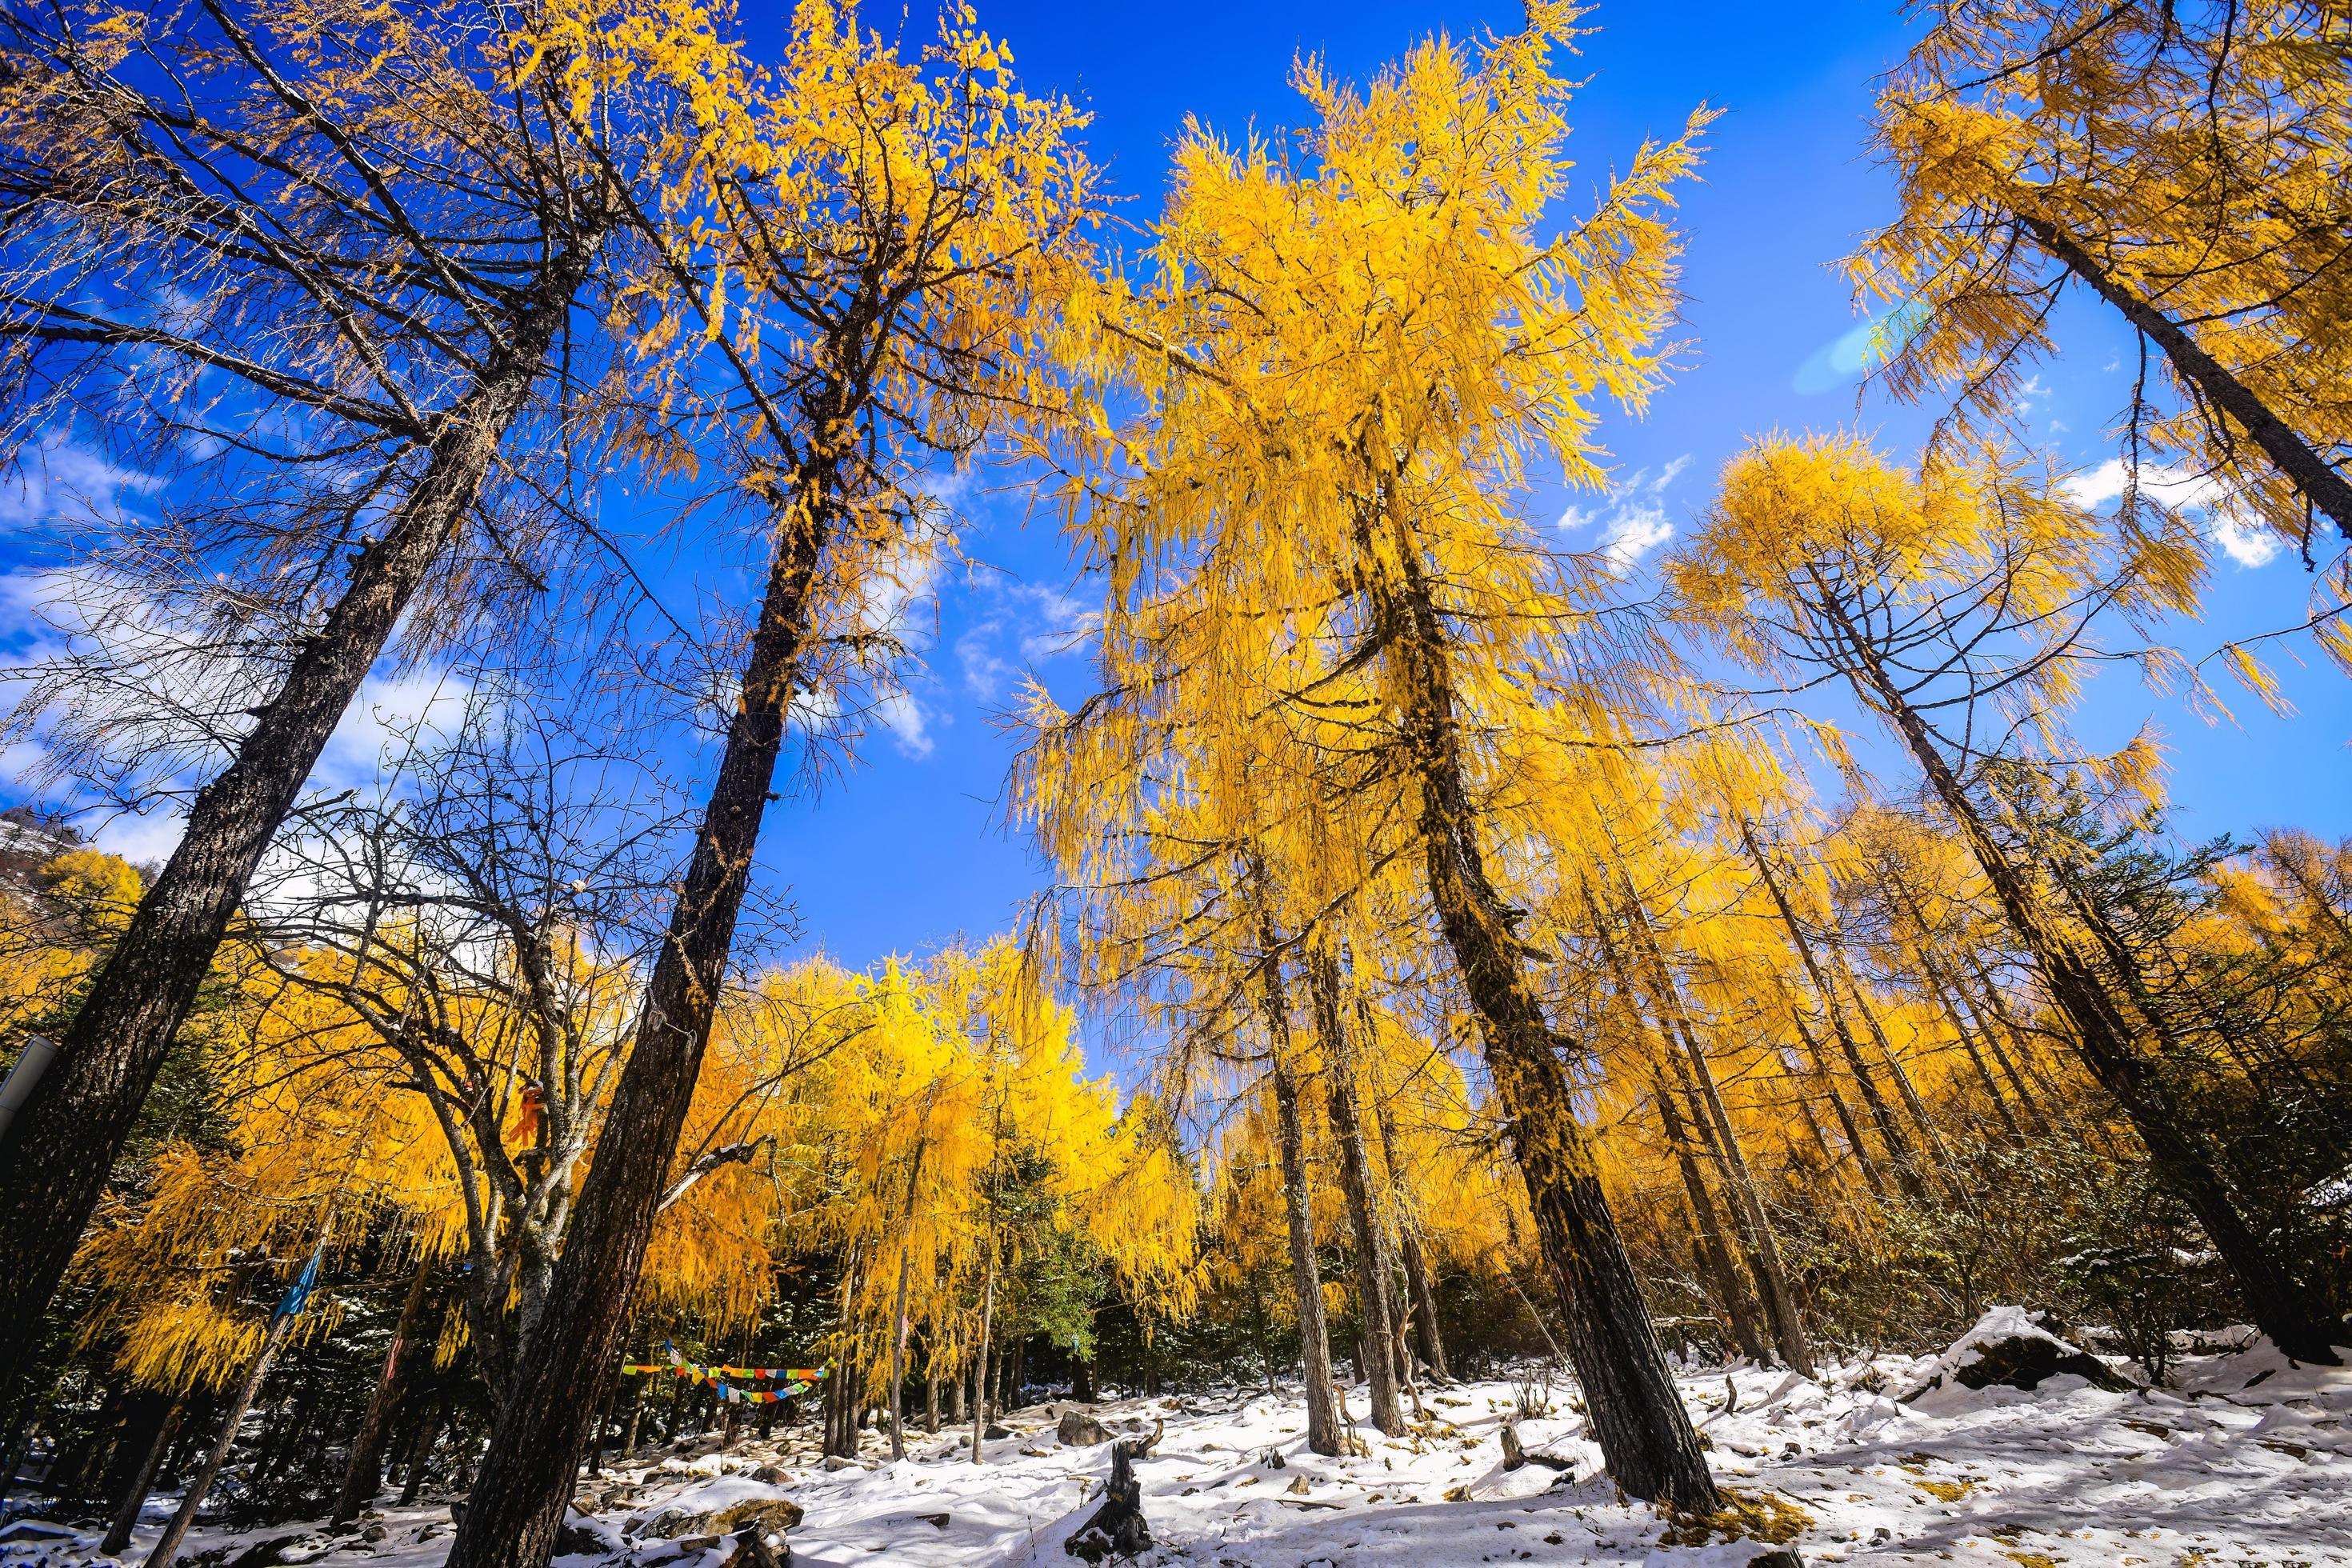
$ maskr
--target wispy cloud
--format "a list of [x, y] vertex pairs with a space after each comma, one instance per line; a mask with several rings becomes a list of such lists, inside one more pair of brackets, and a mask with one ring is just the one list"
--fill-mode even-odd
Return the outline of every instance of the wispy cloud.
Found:
[[902, 687], [885, 692], [876, 703], [875, 719], [890, 733], [895, 746], [904, 754], [919, 760], [929, 758], [937, 743], [929, 732], [930, 715], [914, 693]]
[[101, 516], [118, 510], [125, 497], [152, 495], [163, 487], [158, 478], [111, 464], [93, 449], [71, 439], [63, 431], [53, 431], [17, 449], [7, 468], [0, 470], [0, 528], [16, 528], [72, 519]]
[[1613, 487], [1592, 507], [1570, 506], [1559, 518], [1560, 528], [1571, 531], [1597, 526], [1600, 531], [1600, 550], [1620, 571], [1629, 568], [1643, 555], [1673, 535], [1663, 496], [1689, 464], [1691, 458], [1686, 453], [1665, 463], [1653, 478], [1648, 468], [1638, 469]]
[[1071, 595], [1055, 587], [992, 578], [980, 579], [982, 596], [990, 602], [988, 613], [957, 637], [955, 647], [964, 689], [978, 701], [992, 702], [1002, 698], [1026, 667], [1035, 667], [1072, 654], [1082, 653], [1100, 626], [1100, 615]]
[[[2269, 529], [2242, 516], [2228, 503], [2227, 489], [2209, 475], [2180, 468], [2142, 465], [2139, 471], [2139, 492], [2148, 500], [2187, 514], [2202, 514], [2210, 535], [2220, 548], [2243, 568], [2260, 568], [2281, 553], [2282, 542]], [[2065, 481], [2064, 489], [2071, 498], [2083, 506], [2097, 509], [2120, 500], [2128, 486], [2129, 468], [2123, 458], [2116, 458]]]

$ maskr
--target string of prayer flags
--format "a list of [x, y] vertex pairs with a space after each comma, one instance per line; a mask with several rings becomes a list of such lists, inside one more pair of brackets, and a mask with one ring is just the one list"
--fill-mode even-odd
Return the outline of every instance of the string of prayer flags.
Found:
[[[625, 1363], [621, 1370], [624, 1374], [667, 1373], [712, 1385], [718, 1397], [726, 1402], [772, 1404], [801, 1394], [829, 1374], [830, 1368], [769, 1368], [698, 1363], [685, 1361], [671, 1342], [664, 1342], [667, 1363]], [[781, 1380], [784, 1385], [767, 1391], [741, 1388], [724, 1379]]]

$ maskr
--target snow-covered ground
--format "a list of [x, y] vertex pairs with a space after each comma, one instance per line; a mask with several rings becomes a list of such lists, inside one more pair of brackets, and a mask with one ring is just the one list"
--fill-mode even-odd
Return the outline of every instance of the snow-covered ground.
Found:
[[[2186, 1360], [2169, 1389], [2108, 1393], [2063, 1374], [2032, 1391], [1944, 1385], [1908, 1404], [1897, 1402], [1952, 1359], [1882, 1356], [1832, 1366], [1816, 1382], [1765, 1370], [1690, 1371], [1682, 1386], [1723, 1481], [1803, 1513], [1793, 1544], [1806, 1563], [1927, 1563], [2041, 1568], [2068, 1563], [2228, 1568], [2352, 1563], [2352, 1368], [2298, 1368], [2260, 1342], [2245, 1351]], [[1761, 1550], [1750, 1542], [1661, 1543], [1672, 1526], [1649, 1508], [1619, 1500], [1561, 1386], [1549, 1389], [1552, 1413], [1518, 1423], [1526, 1444], [1575, 1462], [1568, 1476], [1536, 1463], [1505, 1471], [1498, 1436], [1521, 1386], [1485, 1382], [1423, 1392], [1425, 1416], [1405, 1438], [1382, 1439], [1350, 1403], [1366, 1452], [1342, 1459], [1306, 1453], [1298, 1406], [1261, 1394], [1127, 1401], [1082, 1407], [1114, 1428], [1165, 1419], [1163, 1438], [1139, 1468], [1157, 1550], [1146, 1562], [1263, 1568], [1359, 1563], [1431, 1566], [1516, 1562], [1731, 1568]], [[707, 1546], [675, 1521], [756, 1498], [790, 1497], [807, 1511], [787, 1538], [796, 1564], [1073, 1563], [1061, 1546], [1099, 1500], [1108, 1447], [1063, 1447], [1054, 1431], [1066, 1402], [1013, 1412], [975, 1467], [952, 1436], [916, 1436], [908, 1458], [828, 1471], [814, 1458], [811, 1432], [722, 1454], [688, 1450], [584, 1485], [595, 1532], [618, 1550], [560, 1559], [558, 1568], [720, 1568], [733, 1542]], [[438, 1568], [452, 1533], [446, 1503], [385, 1511], [379, 1538], [314, 1535], [282, 1551], [283, 1561]], [[96, 1535], [0, 1547], [0, 1568], [89, 1563]], [[299, 1526], [231, 1535], [198, 1531], [185, 1553], [229, 1548], [218, 1563]], [[138, 1563], [169, 1504], [159, 1498], [129, 1558]]]

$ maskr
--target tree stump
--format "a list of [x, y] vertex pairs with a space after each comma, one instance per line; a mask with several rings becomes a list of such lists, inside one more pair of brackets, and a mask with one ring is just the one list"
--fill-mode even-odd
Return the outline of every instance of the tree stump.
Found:
[[1066, 1552], [1095, 1564], [1109, 1557], [1129, 1557], [1150, 1550], [1153, 1542], [1141, 1509], [1141, 1485], [1132, 1467], [1154, 1448], [1164, 1432], [1164, 1422], [1157, 1422], [1150, 1436], [1121, 1438], [1112, 1445], [1112, 1468], [1102, 1506], [1065, 1542]]

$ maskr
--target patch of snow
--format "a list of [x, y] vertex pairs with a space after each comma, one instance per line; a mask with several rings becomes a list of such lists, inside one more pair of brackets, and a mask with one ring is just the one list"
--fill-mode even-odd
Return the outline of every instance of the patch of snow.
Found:
[[[1811, 1521], [1793, 1543], [1807, 1563], [2012, 1568], [2015, 1563], [2352, 1563], [2352, 1368], [2295, 1366], [2266, 1342], [2180, 1362], [2175, 1388], [2111, 1394], [2060, 1376], [2030, 1392], [1997, 1387], [1945, 1406], [1899, 1405], [1888, 1392], [1916, 1386], [1969, 1347], [2013, 1334], [2056, 1338], [2019, 1314], [1990, 1314], [1943, 1356], [1854, 1358], [1825, 1363], [1817, 1381], [1749, 1365], [1684, 1368], [1679, 1387], [1721, 1482], [1801, 1508]], [[1423, 1390], [1426, 1419], [1396, 1439], [1372, 1429], [1359, 1389], [1348, 1410], [1364, 1453], [1339, 1458], [1307, 1452], [1297, 1395], [1240, 1391], [1088, 1406], [1107, 1426], [1166, 1420], [1161, 1444], [1137, 1467], [1157, 1548], [1138, 1568], [1465, 1567], [1534, 1561], [1619, 1568], [1739, 1568], [1758, 1549], [1748, 1542], [1663, 1547], [1665, 1522], [1651, 1508], [1620, 1500], [1565, 1386], [1549, 1390], [1550, 1413], [1517, 1422], [1523, 1443], [1576, 1462], [1567, 1476], [1537, 1465], [1503, 1470], [1499, 1430], [1515, 1418], [1519, 1383], [1507, 1379]], [[1060, 1447], [1049, 1408], [1013, 1411], [976, 1467], [951, 1434], [911, 1434], [906, 1460], [824, 1471], [810, 1427], [690, 1460], [649, 1455], [582, 1488], [597, 1535], [628, 1543], [625, 1552], [567, 1557], [562, 1568], [720, 1568], [725, 1547], [697, 1553], [623, 1528], [675, 1510], [709, 1511], [754, 1498], [787, 1496], [807, 1510], [789, 1537], [794, 1563], [818, 1568], [1076, 1564], [1061, 1545], [1099, 1502], [1108, 1450]], [[383, 1541], [337, 1536], [320, 1568], [442, 1568], [451, 1535], [446, 1500], [384, 1510]], [[0, 1547], [0, 1568], [92, 1568], [98, 1526], [59, 1541]], [[185, 1552], [245, 1546], [306, 1528], [283, 1523], [241, 1533], [199, 1530]], [[165, 1514], [152, 1507], [126, 1562], [139, 1563]], [[762, 1465], [786, 1473], [777, 1485], [750, 1478]]]

